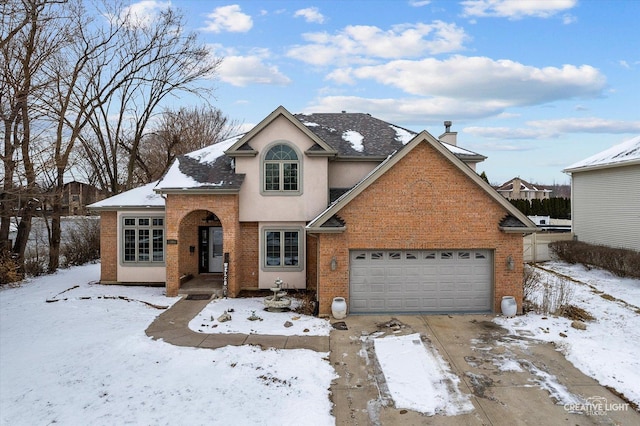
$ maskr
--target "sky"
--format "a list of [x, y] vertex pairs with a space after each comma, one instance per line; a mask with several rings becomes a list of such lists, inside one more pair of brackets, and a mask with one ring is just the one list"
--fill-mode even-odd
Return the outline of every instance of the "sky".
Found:
[[[563, 168], [640, 134], [640, 31], [637, 26], [640, 0], [463, 0], [374, 0], [248, 1], [146, 0], [131, 5], [136, 14], [151, 15], [159, 8], [170, 6], [184, 11], [188, 26], [223, 60], [216, 79], [210, 82], [216, 89], [213, 105], [248, 129], [281, 105], [293, 113], [334, 112], [362, 112], [417, 132], [425, 129], [436, 137], [444, 132], [443, 120], [453, 121], [451, 130], [458, 132], [458, 145], [489, 157], [476, 170], [486, 173], [491, 183], [501, 184], [517, 176], [531, 182], [550, 185], [570, 183]], [[173, 105], [199, 103], [195, 98], [173, 99]]]

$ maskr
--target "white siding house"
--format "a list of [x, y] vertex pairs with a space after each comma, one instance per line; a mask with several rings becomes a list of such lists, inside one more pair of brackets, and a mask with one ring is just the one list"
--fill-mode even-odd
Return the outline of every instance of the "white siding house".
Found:
[[571, 174], [573, 232], [577, 240], [594, 244], [640, 251], [640, 136], [636, 137], [567, 167], [564, 172]]

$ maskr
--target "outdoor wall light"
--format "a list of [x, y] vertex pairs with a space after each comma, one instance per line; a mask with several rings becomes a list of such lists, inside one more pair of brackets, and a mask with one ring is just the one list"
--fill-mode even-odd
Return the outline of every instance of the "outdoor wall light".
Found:
[[510, 270], [514, 270], [515, 266], [515, 263], [513, 258], [510, 254], [507, 258], [506, 263], [507, 269]]
[[337, 260], [335, 256], [331, 258], [330, 267], [333, 272], [334, 271], [337, 269]]
[[189, 251], [192, 255], [195, 251], [195, 246], [190, 246], [189, 249]]

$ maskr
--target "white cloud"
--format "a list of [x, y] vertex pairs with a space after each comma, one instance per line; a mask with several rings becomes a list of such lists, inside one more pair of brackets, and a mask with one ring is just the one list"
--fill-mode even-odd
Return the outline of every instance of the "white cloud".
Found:
[[[483, 137], [493, 139], [503, 139], [507, 140], [526, 139], [547, 139], [559, 136], [559, 134], [549, 129], [525, 128], [493, 127], [482, 127], [470, 126], [463, 129], [464, 132], [477, 137]], [[504, 144], [491, 148], [495, 150], [505, 150]]]
[[532, 0], [467, 0], [460, 3], [463, 5], [463, 15], [468, 17], [472, 16], [481, 17], [504, 17], [513, 20], [529, 17], [548, 18], [558, 13], [572, 8], [577, 5], [577, 0], [546, 0], [542, 1]]
[[201, 31], [219, 33], [224, 31], [229, 32], [247, 32], [252, 28], [253, 24], [252, 18], [248, 15], [242, 12], [239, 5], [230, 5], [217, 8], [212, 12], [207, 15], [206, 25]]
[[308, 105], [304, 112], [333, 112], [343, 110], [357, 112], [366, 112], [393, 123], [409, 125], [418, 123], [422, 127], [428, 122], [432, 124], [441, 124], [442, 119], [450, 119], [454, 116], [458, 119], [480, 118], [495, 115], [501, 112], [504, 107], [502, 104], [489, 102], [473, 102], [441, 97], [421, 98], [370, 98], [354, 96], [326, 96], [316, 100], [313, 104]]
[[606, 78], [599, 70], [588, 65], [537, 68], [509, 60], [495, 60], [485, 57], [454, 56], [445, 60], [430, 58], [417, 61], [401, 60], [392, 61], [381, 65], [365, 66], [353, 69], [348, 74], [350, 78], [370, 79], [382, 84], [398, 88], [411, 95], [426, 96], [440, 96], [461, 99], [501, 103], [505, 106], [519, 106], [540, 104], [562, 99], [595, 97], [600, 95], [606, 86]]
[[611, 133], [615, 134], [630, 133], [636, 133], [640, 132], [640, 121], [626, 121], [605, 119], [594, 117], [569, 118], [554, 120], [540, 120], [527, 122], [527, 125], [538, 128], [547, 128], [559, 133]]
[[556, 138], [567, 133], [614, 134], [636, 133], [640, 132], [640, 121], [625, 121], [604, 119], [595, 117], [590, 117], [586, 118], [569, 118], [554, 120], [542, 120], [530, 121], [525, 123], [527, 127], [521, 128], [491, 127], [467, 127], [463, 129], [465, 133], [495, 139], [504, 139], [508, 140], [517, 139], [547, 139]]
[[428, 5], [431, 3], [431, 0], [410, 0], [409, 2], [410, 6], [416, 7], [420, 7]]
[[122, 14], [121, 19], [128, 19], [128, 23], [133, 26], [144, 27], [148, 26], [155, 21], [160, 11], [168, 9], [171, 5], [170, 1], [145, 0], [135, 3], [133, 3], [129, 6], [124, 8]]
[[290, 78], [280, 72], [277, 66], [266, 64], [262, 55], [252, 55], [248, 56], [225, 56], [219, 69], [219, 76], [221, 80], [234, 86], [243, 87], [252, 84], [256, 84], [286, 86], [291, 83]]
[[289, 56], [310, 64], [320, 65], [356, 63], [370, 63], [375, 59], [390, 59], [422, 56], [426, 53], [436, 54], [457, 51], [463, 49], [463, 43], [469, 39], [464, 30], [452, 23], [447, 23], [440, 21], [436, 21], [431, 24], [425, 24], [421, 23], [396, 25], [385, 31], [375, 26], [358, 25], [348, 26], [335, 34], [322, 33], [307, 33], [302, 36], [310, 43], [291, 48], [288, 53]]
[[310, 7], [308, 8], [298, 10], [294, 13], [294, 17], [303, 17], [307, 22], [323, 24], [324, 20], [324, 16], [322, 15], [317, 7]]
[[620, 66], [626, 69], [630, 69], [631, 68], [628, 62], [624, 60], [623, 60], [618, 61], [618, 62]]

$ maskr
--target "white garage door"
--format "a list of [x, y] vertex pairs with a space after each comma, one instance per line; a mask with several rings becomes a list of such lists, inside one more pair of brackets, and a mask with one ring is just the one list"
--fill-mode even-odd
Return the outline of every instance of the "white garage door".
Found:
[[350, 254], [350, 313], [361, 313], [395, 312], [399, 313], [426, 312], [430, 313], [461, 312], [490, 312], [493, 297], [492, 286], [492, 258], [490, 250], [441, 250], [399, 251], [353, 250]]

